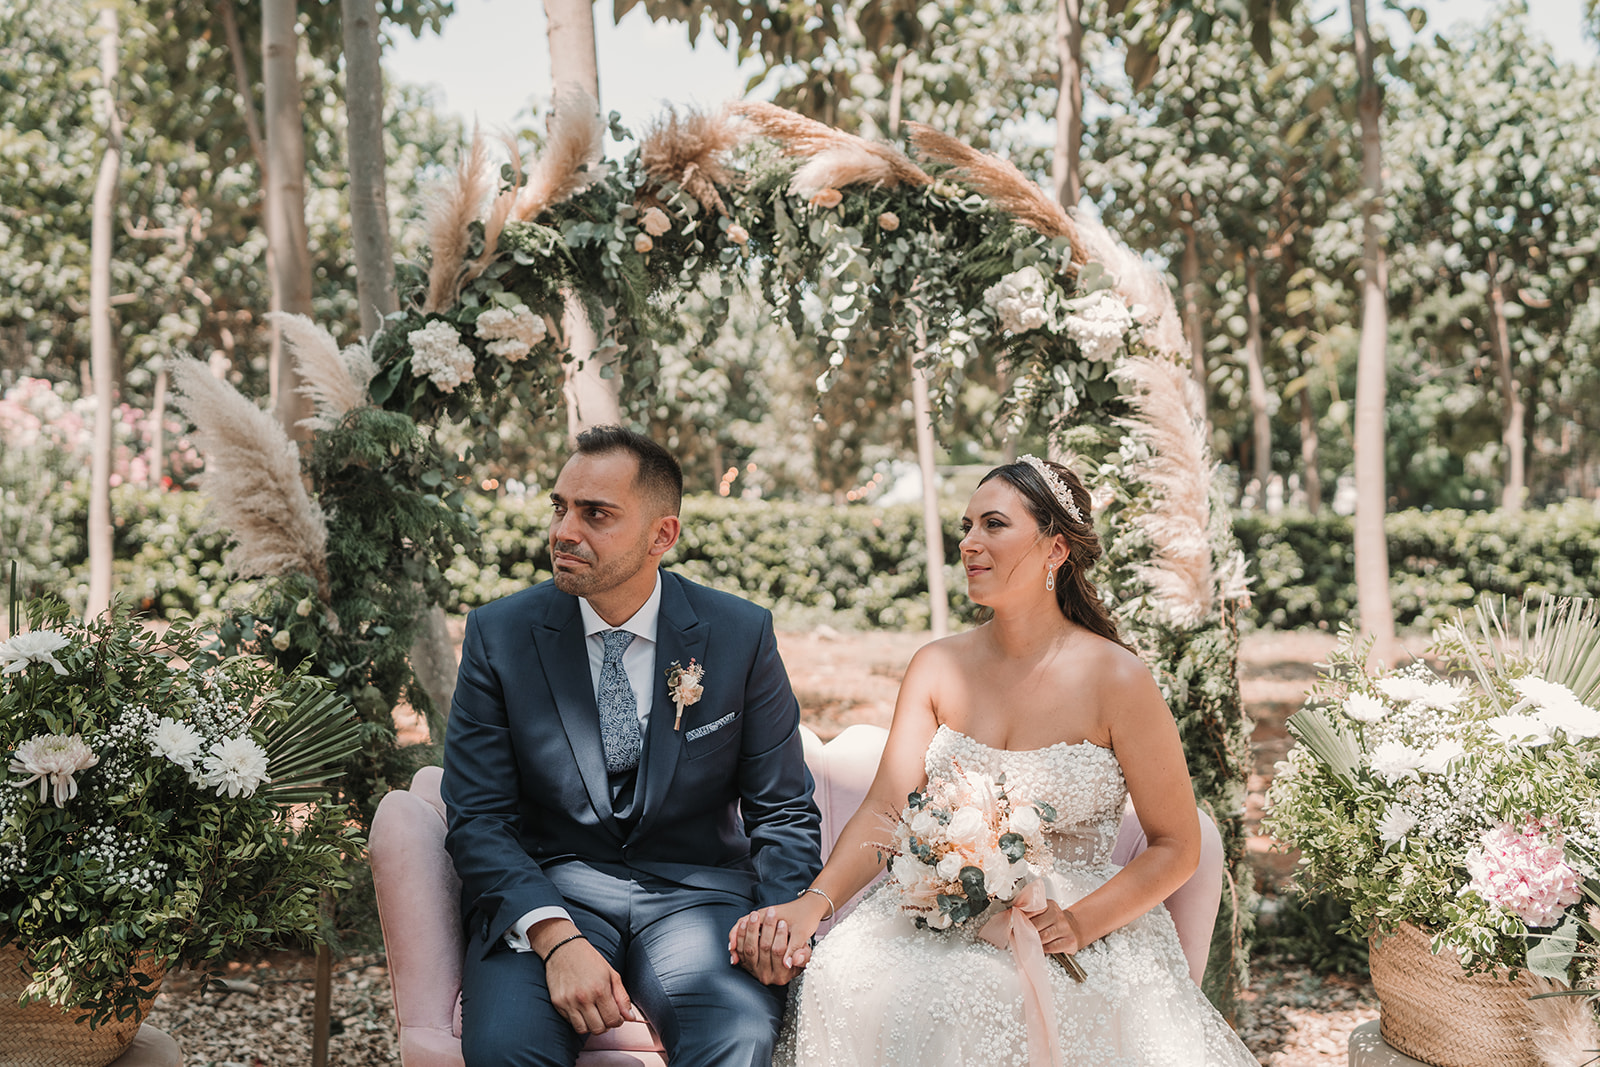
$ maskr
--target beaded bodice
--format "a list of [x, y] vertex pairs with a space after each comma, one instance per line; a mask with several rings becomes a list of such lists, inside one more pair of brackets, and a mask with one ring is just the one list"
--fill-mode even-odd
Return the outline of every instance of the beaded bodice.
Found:
[[1005, 790], [1014, 799], [1048, 803], [1058, 814], [1049, 836], [1057, 866], [1097, 866], [1109, 863], [1120, 826], [1127, 789], [1114, 752], [1089, 742], [1061, 743], [1046, 748], [1018, 751], [995, 749], [942, 724], [927, 749], [925, 767], [929, 777], [949, 775], [957, 768], [994, 775], [1005, 774]]

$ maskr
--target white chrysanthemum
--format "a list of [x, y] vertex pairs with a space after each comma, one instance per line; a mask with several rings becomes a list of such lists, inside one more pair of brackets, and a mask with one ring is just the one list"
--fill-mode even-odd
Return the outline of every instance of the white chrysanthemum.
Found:
[[1421, 773], [1434, 774], [1443, 774], [1451, 762], [1465, 754], [1465, 748], [1462, 743], [1452, 738], [1441, 741], [1424, 753], [1418, 766]]
[[451, 393], [471, 376], [475, 362], [471, 349], [464, 345], [457, 330], [445, 321], [435, 319], [420, 329], [407, 333], [407, 339], [412, 348], [411, 372], [418, 377], [427, 376], [442, 392]]
[[19, 633], [4, 642], [0, 642], [0, 674], [13, 674], [23, 671], [30, 663], [45, 663], [52, 667], [56, 674], [64, 676], [67, 672], [53, 654], [69, 646], [71, 640], [65, 635], [52, 630], [38, 630]]
[[1378, 690], [1397, 703], [1418, 705], [1441, 710], [1455, 710], [1464, 694], [1460, 689], [1448, 683], [1410, 673], [1403, 673], [1379, 679], [1376, 683]]
[[1390, 804], [1380, 819], [1377, 828], [1381, 840], [1387, 844], [1393, 844], [1405, 838], [1419, 821], [1416, 815], [1401, 804]]
[[495, 307], [482, 313], [475, 322], [476, 336], [490, 341], [486, 348], [490, 354], [514, 363], [523, 359], [547, 334], [547, 327], [542, 317], [537, 315], [522, 301], [509, 308]]
[[203, 755], [205, 741], [201, 734], [188, 724], [163, 716], [149, 732], [146, 739], [152, 755], [165, 758], [187, 771], [193, 772]]
[[40, 804], [52, 795], [56, 807], [64, 807], [67, 801], [76, 797], [78, 790], [75, 774], [98, 764], [99, 760], [79, 734], [44, 734], [34, 736], [17, 747], [8, 767], [10, 772], [30, 775], [26, 779], [10, 784], [23, 789], [38, 781]]
[[1357, 721], [1369, 723], [1381, 721], [1389, 712], [1389, 708], [1384, 702], [1369, 694], [1362, 692], [1351, 692], [1344, 703], [1344, 712], [1348, 717]]
[[259, 786], [270, 782], [267, 772], [268, 759], [265, 750], [249, 736], [241, 734], [215, 743], [204, 760], [202, 784], [215, 788], [219, 795], [225, 793], [230, 797], [251, 796]]
[[1514, 714], [1497, 716], [1484, 721], [1501, 744], [1523, 747], [1535, 747], [1551, 743], [1553, 738], [1550, 726], [1531, 715]]
[[1398, 741], [1390, 740], [1380, 744], [1370, 753], [1369, 762], [1372, 771], [1392, 784], [1415, 773], [1421, 765], [1423, 753]]
[[1080, 313], [1066, 316], [1062, 328], [1078, 345], [1085, 359], [1099, 362], [1110, 361], [1123, 346], [1126, 335], [1133, 325], [1133, 318], [1127, 306], [1120, 297], [1110, 290], [1102, 290], [1094, 295]]
[[1584, 703], [1566, 686], [1530, 675], [1512, 680], [1510, 685], [1523, 699], [1510, 710], [1514, 712], [1529, 706], [1537, 709], [1533, 716], [1552, 730], [1561, 729], [1572, 740], [1590, 738], [1600, 736], [1600, 712]]

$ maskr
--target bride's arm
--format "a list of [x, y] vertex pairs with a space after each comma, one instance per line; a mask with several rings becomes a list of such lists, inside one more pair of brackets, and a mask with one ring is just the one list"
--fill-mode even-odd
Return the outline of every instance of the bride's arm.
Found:
[[730, 933], [730, 954], [734, 962], [750, 954], [768, 952], [790, 967], [802, 967], [810, 956], [809, 941], [822, 921], [830, 917], [834, 903], [843, 904], [870, 883], [884, 867], [885, 856], [876, 846], [891, 839], [907, 795], [925, 784], [924, 754], [937, 728], [936, 697], [948, 654], [935, 643], [920, 649], [908, 666], [898, 697], [886, 744], [873, 781], [860, 807], [844, 826], [822, 870], [797, 900], [747, 915]]
[[1194, 874], [1200, 855], [1199, 821], [1182, 745], [1172, 716], [1147, 668], [1132, 654], [1116, 648], [1096, 688], [1099, 706], [1109, 710], [1108, 734], [1149, 846], [1111, 879], [1058, 916], [1055, 906], [1037, 920], [1046, 952], [1073, 952], [1149, 911]]

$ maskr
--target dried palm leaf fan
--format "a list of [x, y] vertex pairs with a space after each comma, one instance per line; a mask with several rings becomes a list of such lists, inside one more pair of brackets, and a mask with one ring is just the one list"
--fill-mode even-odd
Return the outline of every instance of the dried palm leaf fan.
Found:
[[1470, 654], [1469, 661], [1484, 691], [1502, 713], [1506, 711], [1500, 694], [1489, 682], [1489, 672], [1503, 673], [1512, 661], [1521, 662], [1546, 681], [1566, 686], [1582, 703], [1594, 706], [1600, 697], [1600, 603], [1593, 599], [1544, 595], [1531, 613], [1525, 597], [1514, 609], [1505, 597], [1480, 599], [1473, 611], [1477, 630], [1469, 629], [1465, 616], [1458, 613], [1456, 627]]

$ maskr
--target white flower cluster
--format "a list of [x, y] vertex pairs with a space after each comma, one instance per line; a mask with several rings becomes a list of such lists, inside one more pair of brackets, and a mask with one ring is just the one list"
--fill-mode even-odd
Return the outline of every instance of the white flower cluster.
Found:
[[264, 749], [246, 733], [225, 737], [208, 744], [206, 737], [188, 723], [163, 716], [150, 730], [146, 738], [151, 755], [165, 758], [187, 772], [191, 782], [215, 790], [230, 797], [251, 796], [259, 786], [270, 782], [267, 772], [268, 758]]
[[1069, 303], [1077, 312], [1066, 315], [1060, 327], [1078, 346], [1085, 359], [1098, 362], [1111, 361], [1124, 344], [1125, 339], [1134, 322], [1131, 312], [1122, 299], [1110, 290], [1102, 290]]
[[472, 350], [462, 343], [460, 335], [454, 327], [442, 320], [435, 319], [420, 329], [408, 332], [407, 339], [412, 349], [410, 365], [413, 375], [427, 378], [444, 393], [451, 393], [471, 376], [475, 363]]
[[1036, 267], [1030, 265], [1006, 275], [983, 293], [983, 302], [994, 311], [1003, 329], [1013, 333], [1019, 333], [1045, 326], [1050, 321], [1045, 301], [1050, 294], [1050, 285]]
[[143, 896], [153, 893], [169, 869], [166, 863], [153, 859], [144, 858], [144, 849], [118, 832], [116, 828], [104, 822], [97, 822], [85, 827], [81, 854], [85, 861], [98, 864], [109, 883], [114, 887], [130, 889]]
[[64, 634], [50, 630], [20, 632], [0, 644], [0, 674], [12, 674], [21, 672], [34, 663], [48, 664], [57, 675], [64, 675], [68, 672], [53, 654], [68, 647], [70, 641]]
[[[0, 887], [4, 885], [26, 869], [26, 835], [18, 833], [13, 835], [0, 835]], [[22, 798], [22, 794], [12, 790], [0, 789], [0, 826], [6, 825]]]
[[485, 311], [476, 319], [475, 335], [490, 342], [485, 346], [489, 354], [513, 363], [521, 361], [547, 335], [547, 327], [542, 317], [537, 315], [522, 301], [509, 308], [496, 306]]

